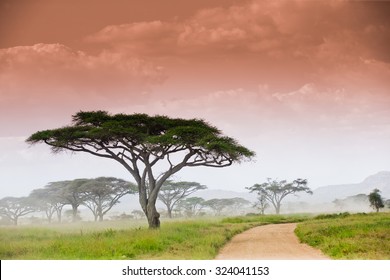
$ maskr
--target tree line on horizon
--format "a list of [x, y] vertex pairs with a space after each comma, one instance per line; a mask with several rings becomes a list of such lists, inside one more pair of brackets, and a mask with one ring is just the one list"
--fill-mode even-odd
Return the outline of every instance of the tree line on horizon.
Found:
[[[42, 188], [34, 189], [28, 197], [7, 197], [0, 199], [0, 215], [16, 225], [20, 217], [36, 212], [44, 212], [48, 223], [52, 223], [54, 216], [61, 224], [63, 208], [67, 205], [71, 206], [70, 214], [73, 223], [80, 220], [78, 208], [82, 205], [89, 209], [92, 213], [95, 221], [103, 221], [103, 217], [118, 203], [123, 196], [130, 194], [137, 194], [138, 190], [135, 184], [124, 180], [112, 177], [100, 177], [92, 179], [80, 179], [52, 182]], [[265, 209], [272, 205], [276, 214], [280, 214], [281, 202], [286, 196], [300, 192], [313, 193], [307, 186], [307, 180], [299, 179], [289, 182], [285, 180], [278, 181], [268, 178], [267, 182], [246, 188], [252, 193], [257, 193], [257, 200], [254, 204], [240, 197], [230, 198], [217, 198], [206, 200], [201, 197], [189, 196], [198, 191], [208, 189], [204, 186], [197, 182], [177, 181], [167, 180], [163, 185], [159, 194], [158, 198], [166, 208], [165, 213], [168, 218], [179, 217], [189, 217], [202, 216], [211, 213], [216, 216], [220, 216], [227, 210], [236, 211], [250, 205], [258, 209], [260, 214], [264, 215]], [[336, 199], [333, 203], [340, 210], [349, 203], [361, 203], [369, 205], [377, 212], [387, 204], [390, 209], [390, 200], [385, 201], [378, 189], [374, 189], [369, 195], [361, 194], [343, 199]], [[111, 218], [116, 219], [127, 219], [131, 217], [141, 219], [145, 217], [144, 212], [139, 210], [133, 210], [132, 215], [123, 214]]]
[[[104, 216], [118, 203], [122, 197], [129, 194], [133, 195], [138, 193], [137, 186], [133, 183], [120, 179], [112, 177], [100, 177], [92, 179], [80, 179], [52, 182], [41, 188], [35, 189], [26, 197], [5, 197], [0, 200], [0, 215], [16, 225], [20, 217], [36, 212], [44, 212], [48, 223], [51, 223], [55, 216], [57, 222], [62, 223], [63, 210], [66, 205], [71, 207], [70, 211], [73, 223], [80, 220], [79, 213], [79, 206], [84, 206], [92, 212], [95, 221], [103, 221]], [[205, 215], [204, 209], [207, 209], [215, 215], [221, 215], [224, 210], [229, 209], [238, 209], [243, 206], [250, 204], [250, 202], [242, 198], [223, 198], [206, 200], [200, 197], [187, 197], [197, 191], [208, 188], [197, 182], [188, 182], [186, 181], [176, 182], [169, 180], [163, 185], [158, 199], [165, 205], [168, 219], [174, 216], [192, 217]], [[145, 217], [144, 212], [137, 210], [133, 210], [132, 215], [137, 219]], [[122, 214], [122, 218], [128, 218], [129, 215]]]

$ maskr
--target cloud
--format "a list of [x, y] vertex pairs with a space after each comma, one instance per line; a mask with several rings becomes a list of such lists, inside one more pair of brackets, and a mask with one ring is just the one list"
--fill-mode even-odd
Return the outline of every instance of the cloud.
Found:
[[[390, 23], [385, 11], [389, 9], [390, 5], [376, 2], [324, 1], [264, 1], [252, 0], [225, 7], [208, 8], [200, 10], [184, 20], [140, 22], [109, 26], [88, 37], [88, 41], [102, 44], [108, 49], [145, 56], [161, 63], [170, 71], [177, 71], [178, 75], [193, 76], [204, 80], [211, 79], [209, 74], [204, 78], [203, 73], [222, 73], [213, 75], [213, 82], [227, 83], [226, 79], [237, 82], [236, 87], [246, 87], [238, 81], [244, 80], [246, 74], [259, 83], [266, 83], [272, 86], [278, 85], [290, 93], [299, 85], [314, 84], [318, 87], [326, 87], [323, 92], [344, 89], [348, 92], [355, 91], [359, 94], [382, 95], [387, 91], [390, 78], [390, 57], [386, 48], [390, 43]], [[208, 68], [205, 72], [196, 73], [194, 69]], [[241, 74], [238, 68], [250, 69]], [[363, 88], [366, 92], [360, 93]]]
[[[200, 10], [191, 17], [184, 20], [140, 22], [108, 26], [87, 38], [88, 41], [108, 44], [112, 47], [125, 46], [132, 52], [152, 55], [171, 54], [184, 54], [226, 52], [231, 53], [251, 52], [274, 57], [304, 57], [308, 59], [317, 52], [325, 48], [329, 42], [335, 41], [339, 42], [338, 48], [326, 53], [332, 58], [336, 54], [336, 60], [340, 58], [339, 54], [354, 44], [352, 56], [357, 52], [362, 56], [388, 61], [389, 57], [388, 52], [384, 49], [390, 40], [389, 20], [385, 16], [385, 12], [390, 6], [374, 2], [359, 3], [340, 1], [303, 1], [299, 0], [279, 1], [252, 0], [224, 8], [220, 7]], [[343, 56], [350, 56], [347, 52]]]
[[186, 118], [202, 118], [216, 125], [228, 134], [238, 138], [247, 139], [255, 137], [268, 136], [272, 142], [272, 137], [282, 137], [292, 134], [297, 134], [293, 137], [306, 137], [315, 138], [322, 143], [331, 136], [334, 142], [338, 137], [351, 139], [358, 136], [361, 142], [368, 137], [390, 137], [390, 96], [378, 94], [373, 96], [349, 90], [345, 88], [324, 88], [314, 83], [307, 83], [291, 91], [279, 92], [267, 85], [260, 85], [258, 91], [249, 91], [241, 88], [216, 91], [203, 96], [199, 96], [195, 98], [173, 98], [165, 100], [159, 99], [154, 100], [145, 105], [134, 105], [119, 107], [115, 110], [119, 112], [145, 112], [151, 114], [160, 114]]
[[[341, 1], [260, 1], [252, 0], [230, 6], [204, 9], [183, 20], [159, 21], [144, 21], [108, 26], [86, 38], [87, 43], [98, 45], [99, 51], [93, 55], [58, 44], [41, 44], [0, 50], [0, 108], [12, 114], [10, 107], [22, 105], [29, 110], [33, 108], [56, 111], [66, 107], [76, 110], [97, 105], [101, 108], [116, 108], [128, 103], [147, 110], [157, 104], [180, 113], [187, 106], [202, 112], [221, 111], [221, 115], [235, 115], [234, 105], [244, 115], [276, 114], [305, 118], [305, 114], [312, 114], [325, 120], [333, 119], [332, 113], [362, 114], [389, 103], [386, 97], [390, 75], [390, 67], [384, 47], [390, 34], [388, 20], [383, 14], [380, 4], [372, 4]], [[160, 92], [169, 89], [172, 99], [156, 94], [153, 101], [148, 93], [153, 86], [162, 84], [166, 77], [169, 72], [170, 78]], [[267, 84], [260, 95], [247, 85]], [[183, 88], [187, 97], [183, 98], [177, 92]], [[229, 87], [234, 89], [217, 91]]]
[[153, 53], [158, 50], [159, 54], [163, 54], [172, 52], [172, 47], [176, 45], [175, 41], [180, 27], [173, 23], [157, 21], [152, 21], [150, 22], [139, 22], [117, 25], [111, 25], [106, 27], [94, 34], [90, 35], [85, 38], [85, 42], [94, 43], [107, 44], [113, 48], [122, 51], [126, 50], [126, 52], [147, 55]]
[[[184, 21], [178, 21], [164, 22], [160, 21], [142, 22], [108, 26], [86, 38], [87, 42], [103, 43], [115, 48], [126, 46], [130, 51], [143, 54], [152, 54], [156, 55], [167, 54], [208, 52], [222, 49], [230, 51], [239, 49], [254, 50], [275, 47], [275, 41], [266, 39], [274, 35], [277, 30], [269, 16], [265, 14], [253, 9], [253, 5], [235, 6], [228, 8], [218, 8], [201, 10], [190, 18]], [[265, 41], [261, 43], [257, 42], [259, 38]]]
[[5, 106], [30, 103], [31, 105], [53, 101], [68, 103], [75, 102], [85, 98], [90, 98], [90, 102], [93, 103], [101, 99], [106, 99], [108, 95], [113, 100], [126, 98], [126, 95], [131, 96], [133, 101], [137, 100], [139, 94], [150, 89], [151, 85], [160, 84], [165, 78], [164, 69], [140, 58], [133, 57], [126, 54], [103, 51], [97, 55], [90, 55], [81, 51], [76, 51], [60, 44], [37, 44], [32, 46], [22, 46], [5, 49], [0, 49], [0, 102]]
[[[64, 116], [68, 116], [82, 109], [89, 109], [104, 108], [125, 102], [144, 102], [147, 98], [152, 86], [160, 84], [165, 80], [166, 76], [163, 68], [143, 59], [135, 57], [125, 53], [117, 53], [109, 51], [103, 51], [95, 55], [91, 55], [84, 52], [75, 50], [60, 44], [38, 44], [31, 46], [21, 46], [5, 49], [0, 49], [0, 123], [3, 128], [2, 135], [14, 135], [27, 134], [24, 130], [28, 127], [35, 127], [38, 123], [49, 125]], [[11, 125], [10, 120], [15, 123], [24, 125]]]

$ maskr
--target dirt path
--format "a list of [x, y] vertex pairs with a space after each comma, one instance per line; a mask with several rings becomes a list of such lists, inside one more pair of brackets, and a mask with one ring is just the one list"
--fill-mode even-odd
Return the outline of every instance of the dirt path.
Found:
[[216, 258], [220, 260], [225, 259], [247, 259], [290, 260], [292, 259], [301, 260], [330, 259], [317, 250], [305, 244], [300, 243], [294, 232], [296, 225], [294, 222], [289, 224], [274, 224], [256, 227], [237, 235], [226, 245], [222, 249]]

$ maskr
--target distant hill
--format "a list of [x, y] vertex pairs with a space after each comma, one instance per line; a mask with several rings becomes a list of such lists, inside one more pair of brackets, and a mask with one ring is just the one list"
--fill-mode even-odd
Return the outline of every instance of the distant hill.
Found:
[[372, 190], [376, 188], [381, 191], [381, 195], [385, 198], [390, 198], [390, 171], [382, 171], [376, 174], [375, 174], [368, 177], [360, 183], [354, 184], [349, 184], [335, 185], [325, 186], [315, 189], [312, 196], [305, 195], [300, 198], [311, 203], [326, 203], [334, 201], [336, 199], [342, 199], [359, 194], [364, 194], [368, 195]]

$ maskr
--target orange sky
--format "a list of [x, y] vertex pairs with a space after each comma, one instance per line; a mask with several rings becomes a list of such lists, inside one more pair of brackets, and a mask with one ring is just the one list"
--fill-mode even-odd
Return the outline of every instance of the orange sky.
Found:
[[[308, 177], [316, 186], [333, 183], [358, 181], [371, 174], [381, 170], [389, 170], [390, 158], [390, 53], [388, 49], [390, 42], [390, 2], [304, 1], [235, 1], [209, 0], [185, 1], [175, 0], [117, 1], [91, 0], [78, 1], [62, 0], [2, 0], [0, 4], [0, 139], [0, 165], [8, 172], [3, 181], [12, 184], [23, 192], [31, 180], [13, 182], [12, 176], [17, 172], [34, 174], [58, 161], [57, 157], [41, 155], [48, 152], [44, 147], [27, 148], [22, 140], [37, 130], [58, 127], [69, 123], [71, 115], [81, 109], [104, 109], [113, 112], [142, 112], [175, 116], [204, 118], [258, 153], [258, 160], [250, 165], [236, 167], [246, 179], [242, 187], [238, 177], [220, 183], [210, 178], [212, 170], [184, 171], [181, 176], [187, 180], [203, 175], [206, 184], [216, 187], [241, 188], [269, 177], [287, 178]], [[95, 166], [84, 173], [73, 170], [66, 162], [74, 162], [65, 156], [50, 176], [34, 179], [36, 185], [77, 176], [85, 177], [98, 175], [99, 167]], [[43, 157], [41, 166], [30, 164], [37, 161], [37, 153]]]

